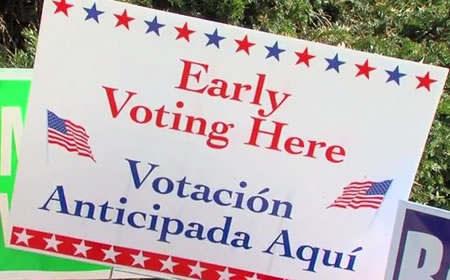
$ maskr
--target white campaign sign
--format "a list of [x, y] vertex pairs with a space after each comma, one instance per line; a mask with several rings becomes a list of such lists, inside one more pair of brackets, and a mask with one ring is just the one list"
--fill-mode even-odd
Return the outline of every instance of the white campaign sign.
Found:
[[269, 34], [110, 1], [45, 1], [30, 101], [10, 222], [12, 226], [10, 245], [17, 248], [93, 262], [100, 262], [184, 278], [209, 279], [381, 279], [385, 269], [397, 203], [408, 196], [446, 78], [447, 69]]

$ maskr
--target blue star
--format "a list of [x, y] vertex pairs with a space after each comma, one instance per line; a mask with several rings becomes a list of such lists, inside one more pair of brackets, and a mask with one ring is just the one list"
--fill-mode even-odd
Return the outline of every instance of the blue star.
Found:
[[145, 21], [148, 26], [148, 28], [146, 32], [146, 34], [151, 32], [155, 32], [158, 36], [160, 35], [159, 30], [161, 28], [165, 26], [166, 25], [158, 23], [156, 15], [153, 20], [154, 21]]
[[99, 22], [98, 16], [104, 13], [104, 11], [101, 11], [97, 10], [96, 3], [94, 3], [90, 9], [88, 8], [83, 8], [87, 13], [85, 20], [86, 21], [90, 19], [94, 19], [98, 24]]
[[205, 33], [205, 34], [208, 38], [208, 42], [207, 42], [206, 46], [213, 44], [218, 48], [220, 48], [219, 44], [221, 40], [225, 39], [225, 37], [222, 37], [218, 35], [218, 32], [217, 27], [214, 32], [215, 33], [209, 34]]
[[401, 78], [407, 75], [399, 71], [399, 66], [397, 66], [393, 71], [385, 70], [388, 74], [389, 76], [386, 82], [387, 83], [391, 81], [395, 81], [399, 86], [400, 84], [400, 78]]
[[271, 57], [275, 57], [279, 62], [279, 55], [286, 50], [282, 49], [281, 50], [278, 46], [278, 42], [275, 42], [275, 43], [272, 47], [266, 46], [265, 47], [268, 51], [269, 52], [266, 57], [266, 59]]
[[325, 71], [327, 71], [331, 69], [334, 69], [338, 74], [339, 72], [339, 67], [344, 64], [346, 63], [342, 61], [339, 61], [338, 54], [337, 54], [332, 59], [328, 58], [325, 58], [329, 64]]

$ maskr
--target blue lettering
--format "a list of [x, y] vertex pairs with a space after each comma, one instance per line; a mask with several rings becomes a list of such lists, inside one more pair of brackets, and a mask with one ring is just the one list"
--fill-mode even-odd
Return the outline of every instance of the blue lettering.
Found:
[[[205, 185], [198, 184], [193, 187], [201, 191], [197, 192], [193, 192], [191, 195], [191, 199], [194, 200], [198, 200], [196, 201], [202, 200], [207, 203], [212, 201], [213, 200], [209, 198], [210, 191], [209, 187]], [[202, 192], [201, 190], [202, 188], [203, 190]]]
[[222, 193], [227, 193], [230, 200], [231, 200], [232, 196], [232, 191], [225, 189], [219, 189], [214, 193], [213, 198], [215, 203], [222, 206], [228, 206], [232, 204], [230, 202], [226, 203], [222, 201], [221, 196]]
[[213, 227], [209, 230], [207, 234], [208, 240], [214, 243], [219, 243], [223, 244], [228, 245], [227, 241], [230, 229], [232, 218], [233, 217], [230, 217], [224, 216], [225, 220], [225, 223], [223, 227]]
[[[38, 209], [49, 211], [50, 211], [47, 207], [50, 201], [55, 201], [59, 202], [60, 210], [55, 212], [65, 214], [72, 215], [68, 210], [67, 203], [65, 197], [64, 189], [62, 185], [58, 185], [55, 190], [51, 195], [44, 205]], [[57, 195], [55, 199], [55, 194]]]
[[343, 255], [343, 253], [339, 252], [335, 252], [336, 256], [334, 263], [330, 263], [330, 260], [331, 250], [328, 250], [324, 249], [323, 264], [326, 266], [332, 266], [336, 268], [341, 268], [341, 263]]
[[[167, 194], [172, 192], [174, 187], [174, 185], [172, 181], [169, 178], [165, 177], [159, 177], [153, 181], [153, 189], [158, 193], [163, 194]], [[163, 180], [167, 182], [166, 185], [166, 190], [163, 190], [162, 191], [160, 182], [163, 181]]]
[[[236, 248], [242, 248], [249, 249], [253, 248], [249, 245], [250, 238], [250, 235], [244, 232], [236, 232], [235, 235], [237, 238], [236, 238], [231, 241], [231, 245]], [[238, 237], [242, 236], [242, 238], [240, 238]]]
[[[309, 262], [309, 265], [307, 269], [303, 269], [306, 271], [316, 272], [314, 269], [315, 267], [320, 248], [314, 247], [312, 247], [308, 245], [302, 245], [304, 246], [300, 246], [297, 251], [297, 257], [301, 260]], [[306, 248], [311, 250], [311, 253], [309, 257], [307, 259], [303, 254]]]
[[135, 228], [143, 228], [146, 226], [142, 225], [137, 225], [135, 220], [135, 216], [138, 215], [140, 215], [143, 219], [145, 223], [146, 218], [146, 214], [145, 213], [136, 211], [129, 214], [127, 219], [130, 226], [134, 227]]
[[75, 200], [76, 205], [74, 215], [80, 217], [82, 217], [82, 212], [83, 206], [87, 206], [88, 212], [86, 217], [83, 218], [88, 218], [94, 220], [95, 220], [94, 216], [95, 206], [93, 203], [89, 202], [85, 202], [77, 200]]
[[192, 222], [187, 225], [193, 229], [190, 229], [185, 232], [185, 236], [189, 238], [196, 238], [199, 240], [203, 240], [207, 238], [203, 236], [204, 227], [200, 223]]
[[[166, 217], [162, 217], [163, 221], [160, 237], [158, 241], [167, 242], [165, 243], [170, 243], [167, 239], [168, 234], [169, 235], [177, 235], [183, 232], [183, 227], [184, 229], [183, 223], [178, 219], [173, 219]], [[173, 225], [172, 228], [173, 229], [171, 232], [171, 225]]]
[[[267, 253], [273, 255], [272, 251], [271, 253], [272, 248], [275, 244], [280, 245], [282, 245], [284, 248], [284, 254], [280, 255], [281, 256], [292, 258], [294, 258], [292, 255], [290, 247], [289, 234], [287, 230], [282, 230], [281, 232], [275, 240], [269, 247], [269, 248], [262, 252]], [[279, 239], [282, 238], [282, 242], [279, 242]]]
[[137, 169], [137, 164], [141, 162], [139, 161], [132, 160], [130, 159], [126, 159], [128, 162], [130, 167], [131, 173], [133, 179], [134, 185], [136, 189], [139, 189], [143, 183], [147, 178], [159, 165], [150, 163], [147, 164], [150, 165], [150, 169], [141, 181], [139, 174], [139, 173]]

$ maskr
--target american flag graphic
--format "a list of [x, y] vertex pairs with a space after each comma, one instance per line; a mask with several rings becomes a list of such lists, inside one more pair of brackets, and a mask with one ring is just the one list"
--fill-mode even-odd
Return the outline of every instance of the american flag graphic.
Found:
[[48, 110], [48, 143], [58, 145], [65, 148], [68, 152], [74, 152], [81, 156], [88, 157], [92, 159], [95, 163], [95, 160], [88, 142], [89, 136], [86, 131], [85, 128], [69, 120], [60, 118], [54, 113]]
[[381, 204], [393, 180], [384, 180], [386, 181], [378, 182], [367, 181], [365, 182], [351, 182], [348, 186], [344, 187], [343, 192], [328, 208], [332, 207], [357, 209], [360, 208], [370, 208], [377, 209]]

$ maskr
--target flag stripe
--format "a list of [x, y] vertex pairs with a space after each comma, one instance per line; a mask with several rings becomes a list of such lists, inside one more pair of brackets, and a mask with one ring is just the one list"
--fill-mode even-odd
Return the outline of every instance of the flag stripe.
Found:
[[71, 127], [67, 126], [67, 133], [78, 137], [80, 139], [84, 141], [88, 141], [89, 139], [90, 138], [85, 135], [85, 134], [80, 132], [76, 130], [73, 130]]
[[52, 144], [56, 144], [61, 146], [65, 148], [67, 150], [71, 152], [73, 152], [78, 151], [74, 148], [71, 148], [71, 147], [66, 144], [68, 143], [58, 141], [58, 140], [49, 139], [49, 141], [48, 142]]
[[356, 205], [356, 206], [351, 204], [349, 205], [348, 206], [348, 207], [353, 209], [366, 208], [378, 209], [379, 207], [379, 205], [377, 205], [364, 204]]
[[72, 132], [72, 133], [77, 135], [81, 138], [87, 140], [89, 139], [89, 136], [84, 132], [86, 131], [83, 131], [71, 126], [72, 125], [67, 125], [67, 130]]
[[378, 203], [382, 201], [382, 199], [375, 200], [369, 199], [356, 199], [352, 200], [337, 200], [333, 202], [334, 204], [343, 203], [343, 204], [348, 203], [358, 203], [363, 202]]
[[67, 125], [72, 126], [75, 128], [77, 128], [81, 131], [83, 131], [86, 135], [87, 136], [88, 136], [84, 128], [84, 127], [81, 126], [74, 123], [69, 120], [65, 120], [67, 124]]
[[367, 189], [371, 187], [371, 185], [363, 185], [359, 186], [351, 186], [344, 188], [344, 190], [349, 191], [354, 191], [358, 190], [358, 191], [362, 189]]
[[86, 144], [76, 141], [75, 141], [65, 135], [51, 129], [49, 129], [49, 138], [51, 137], [61, 139], [59, 140], [64, 141], [71, 146], [72, 146], [76, 148], [80, 148], [80, 150], [83, 150], [87, 152], [91, 152], [90, 147], [85, 145]]
[[86, 131], [85, 128], [80, 125], [73, 123], [72, 121], [63, 119], [59, 117], [54, 113], [48, 110], [48, 143], [58, 145], [65, 148], [68, 152], [76, 152], [78, 155], [91, 158], [95, 162], [89, 142], [89, 136]]
[[84, 142], [88, 142], [89, 138], [86, 137], [82, 134], [76, 132], [69, 128], [67, 130], [67, 134], [75, 137], [80, 141]]
[[87, 151], [84, 151], [69, 143], [62, 138], [58, 137], [50, 136], [49, 134], [49, 140], [48, 142], [52, 144], [57, 144], [66, 148], [68, 151], [73, 152], [78, 152], [78, 154], [83, 155], [90, 156], [91, 158], [91, 153]]
[[365, 185], [369, 184], [370, 185], [374, 183], [373, 181], [367, 181], [363, 182], [351, 182], [349, 185], [349, 186], [354, 185]]
[[376, 209], [380, 206], [383, 201], [392, 181], [393, 180], [385, 180], [387, 181], [379, 182], [368, 181], [362, 182], [351, 182], [348, 186], [344, 187], [341, 195], [337, 197], [335, 201], [331, 204], [330, 204], [328, 208], [332, 207], [357, 209], [362, 208], [371, 208]]
[[67, 151], [72, 152], [77, 152], [78, 154], [79, 155], [89, 157], [95, 161], [95, 160], [90, 152], [83, 151], [78, 148], [77, 147], [72, 145], [63, 139], [62, 138], [54, 137], [50, 137], [49, 135], [49, 141], [47, 141], [51, 144], [56, 144], [65, 148]]

